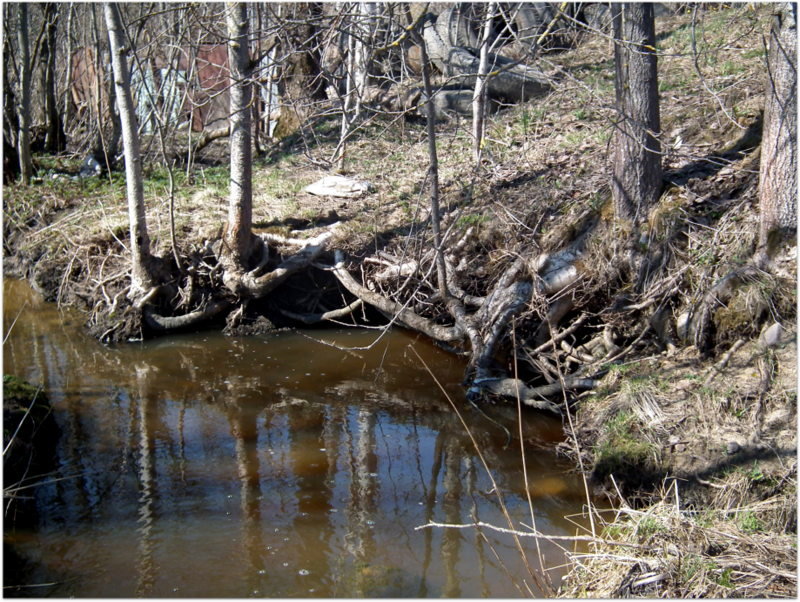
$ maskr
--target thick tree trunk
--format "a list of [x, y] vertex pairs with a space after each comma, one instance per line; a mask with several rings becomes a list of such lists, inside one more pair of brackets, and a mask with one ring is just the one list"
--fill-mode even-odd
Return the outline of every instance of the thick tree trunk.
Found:
[[777, 245], [788, 237], [796, 235], [797, 221], [797, 83], [796, 59], [797, 28], [797, 5], [793, 3], [781, 3], [770, 33], [767, 91], [765, 106], [761, 156], [759, 190], [761, 222], [757, 261], [764, 265], [775, 251]]
[[29, 183], [32, 176], [32, 162], [30, 146], [31, 108], [31, 73], [29, 39], [28, 5], [22, 2], [19, 6], [19, 23], [18, 38], [20, 57], [20, 96], [19, 119], [18, 149], [21, 179], [25, 184]]
[[648, 210], [658, 200], [662, 185], [662, 174], [659, 137], [660, 125], [653, 5], [644, 3], [613, 4], [615, 48], [615, 79], [618, 120], [614, 143], [612, 190], [616, 218], [638, 223], [646, 219]]
[[104, 9], [110, 45], [118, 111], [120, 119], [124, 149], [130, 230], [131, 258], [131, 290], [129, 294], [131, 298], [138, 297], [153, 286], [154, 279], [151, 273], [153, 260], [150, 251], [150, 241], [147, 226], [143, 190], [140, 145], [134, 105], [130, 88], [130, 76], [126, 56], [129, 49], [126, 46], [119, 5], [115, 3], [105, 3]]
[[226, 272], [243, 272], [250, 251], [252, 222], [252, 177], [251, 116], [250, 104], [252, 95], [251, 70], [248, 43], [249, 22], [247, 3], [226, 3], [226, 16], [229, 39], [229, 59], [231, 83], [230, 94], [230, 190], [227, 227], [223, 239], [223, 255], [226, 266]]

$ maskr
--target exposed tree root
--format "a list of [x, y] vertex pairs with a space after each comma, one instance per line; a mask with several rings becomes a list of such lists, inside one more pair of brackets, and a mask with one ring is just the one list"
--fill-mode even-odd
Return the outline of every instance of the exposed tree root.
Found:
[[154, 330], [162, 332], [195, 327], [213, 318], [222, 312], [232, 307], [232, 303], [227, 300], [211, 301], [204, 307], [180, 316], [162, 316], [156, 313], [150, 304], [143, 307], [143, 315], [147, 325]]
[[337, 250], [335, 254], [335, 264], [332, 271], [336, 277], [347, 290], [357, 297], [373, 306], [393, 320], [399, 325], [409, 329], [421, 332], [435, 341], [453, 344], [463, 341], [464, 335], [459, 327], [441, 325], [417, 314], [406, 306], [386, 298], [381, 295], [370, 290], [356, 281], [344, 267], [344, 252]]

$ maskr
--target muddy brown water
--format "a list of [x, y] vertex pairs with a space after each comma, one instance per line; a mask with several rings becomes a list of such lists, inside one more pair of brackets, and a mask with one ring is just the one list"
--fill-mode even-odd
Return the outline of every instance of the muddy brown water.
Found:
[[[23, 560], [22, 567], [4, 573], [4, 594], [43, 597], [519, 597], [533, 581], [511, 536], [485, 529], [416, 528], [431, 521], [461, 525], [479, 521], [507, 528], [492, 483], [458, 417], [412, 348], [419, 354], [465, 416], [517, 528], [531, 522], [518, 433], [507, 415], [496, 414], [491, 421], [463, 401], [461, 362], [425, 342], [400, 331], [332, 330], [243, 338], [201, 333], [108, 347], [84, 335], [80, 317], [40, 301], [25, 283], [5, 280], [3, 371], [42, 386], [49, 394], [61, 432], [55, 472], [34, 491], [40, 519], [32, 529], [4, 529], [5, 547]], [[581, 523], [583, 488], [568, 466], [549, 450], [561, 436], [561, 422], [532, 412], [527, 416], [523, 437], [533, 513], [538, 528], [547, 534], [572, 535]], [[565, 555], [557, 545], [543, 540], [541, 550], [550, 579], [558, 586]], [[521, 540], [529, 565], [541, 575], [534, 539]]]

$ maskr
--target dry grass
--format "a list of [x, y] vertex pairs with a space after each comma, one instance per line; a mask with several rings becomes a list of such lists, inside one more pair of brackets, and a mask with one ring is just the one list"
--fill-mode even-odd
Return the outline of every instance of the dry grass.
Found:
[[[559, 592], [559, 597], [576, 598], [660, 597], [673, 598], [797, 597], [797, 571], [796, 536], [793, 522], [775, 521], [775, 517], [793, 517], [796, 522], [796, 471], [793, 467], [780, 482], [780, 491], [768, 499], [748, 504], [738, 504], [726, 510], [698, 510], [687, 508], [681, 505], [678, 481], [672, 481], [661, 493], [661, 500], [644, 510], [635, 510], [624, 504], [613, 511], [611, 520], [598, 513], [603, 538], [609, 543], [595, 543], [591, 552], [570, 555], [575, 566]], [[730, 485], [741, 487], [735, 483], [748, 476], [734, 475], [717, 485], [722, 492]]]

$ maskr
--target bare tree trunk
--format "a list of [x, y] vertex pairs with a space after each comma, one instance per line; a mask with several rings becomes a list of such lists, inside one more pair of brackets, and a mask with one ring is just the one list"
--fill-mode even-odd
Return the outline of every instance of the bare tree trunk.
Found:
[[73, 50], [72, 23], [74, 10], [74, 6], [71, 2], [67, 7], [66, 42], [66, 64], [65, 87], [63, 113], [64, 122], [69, 122], [71, 115], [71, 105], [70, 101], [71, 97], [72, 75], [72, 58]]
[[648, 210], [658, 200], [662, 186], [662, 174], [659, 139], [660, 123], [653, 5], [644, 3], [612, 4], [615, 44], [615, 79], [618, 120], [614, 143], [612, 190], [616, 218], [638, 223], [646, 219]]
[[2, 65], [4, 103], [3, 110], [3, 184], [11, 183], [20, 175], [19, 146], [19, 118], [17, 107], [16, 94], [10, 76], [10, 64], [13, 60], [11, 44], [9, 37], [10, 24], [12, 20], [12, 12], [10, 7], [7, 3], [3, 8], [4, 26]]
[[52, 153], [58, 153], [66, 149], [66, 140], [62, 120], [58, 110], [58, 104], [56, 94], [56, 67], [57, 27], [59, 16], [59, 8], [56, 3], [51, 2], [44, 4], [44, 18], [46, 22], [46, 31], [42, 44], [43, 72], [42, 83], [46, 121], [45, 151]]
[[486, 81], [488, 72], [489, 44], [493, 20], [496, 9], [496, 2], [489, 2], [486, 8], [486, 13], [484, 21], [484, 29], [480, 47], [479, 66], [473, 97], [473, 159], [476, 165], [480, 164], [482, 152], [486, 111], [487, 93]]
[[30, 146], [31, 106], [31, 75], [30, 52], [28, 32], [29, 28], [28, 15], [28, 5], [24, 3], [19, 3], [19, 23], [18, 38], [20, 57], [20, 100], [18, 148], [21, 178], [24, 184], [28, 184], [32, 176], [32, 162]]
[[426, 96], [429, 100], [426, 104], [427, 116], [427, 129], [429, 160], [429, 168], [431, 207], [431, 224], [433, 232], [436, 268], [437, 268], [437, 283], [439, 292], [445, 302], [450, 298], [446, 276], [446, 268], [442, 238], [440, 230], [440, 221], [438, 163], [435, 130], [435, 112], [432, 101], [433, 95], [430, 73], [430, 62], [427, 50], [427, 41], [419, 40], [420, 44], [422, 65], [423, 83]]
[[120, 5], [115, 3], [105, 3], [104, 9], [109, 38], [117, 103], [121, 123], [124, 148], [131, 245], [131, 285], [130, 298], [134, 298], [153, 287], [154, 278], [151, 274], [152, 257], [150, 253], [150, 242], [147, 227], [143, 193], [142, 170], [139, 138], [134, 106], [130, 86], [130, 75], [125, 55], [128, 51], [120, 13]]
[[355, 46], [354, 51], [354, 90], [355, 94], [354, 117], [357, 118], [361, 113], [364, 96], [369, 84], [369, 70], [371, 59], [371, 47], [375, 22], [378, 12], [378, 8], [376, 2], [359, 2], [357, 6]]
[[93, 29], [95, 53], [93, 57], [95, 61], [94, 71], [96, 80], [95, 109], [97, 116], [97, 135], [92, 155], [98, 163], [102, 162], [110, 174], [111, 168], [115, 162], [119, 140], [122, 135], [122, 126], [118, 111], [116, 109], [117, 104], [116, 83], [112, 82], [108, 89], [108, 113], [112, 123], [111, 139], [107, 141], [104, 132], [104, 96], [102, 91], [104, 84], [104, 70], [103, 50], [100, 40], [99, 29], [95, 12], [95, 4], [90, 4]]
[[797, 82], [796, 60], [797, 28], [797, 5], [793, 3], [781, 3], [778, 8], [770, 35], [767, 92], [765, 105], [760, 170], [759, 192], [761, 215], [759, 246], [756, 258], [757, 263], [763, 267], [782, 241], [796, 234], [797, 222]]
[[230, 190], [227, 227], [223, 239], [224, 250], [222, 254], [226, 263], [226, 273], [230, 271], [239, 272], [245, 269], [245, 263], [249, 254], [251, 239], [252, 211], [252, 177], [251, 116], [250, 103], [252, 94], [251, 71], [248, 43], [249, 20], [247, 4], [239, 2], [226, 3], [226, 17], [229, 39], [229, 59], [231, 83], [230, 92]]

